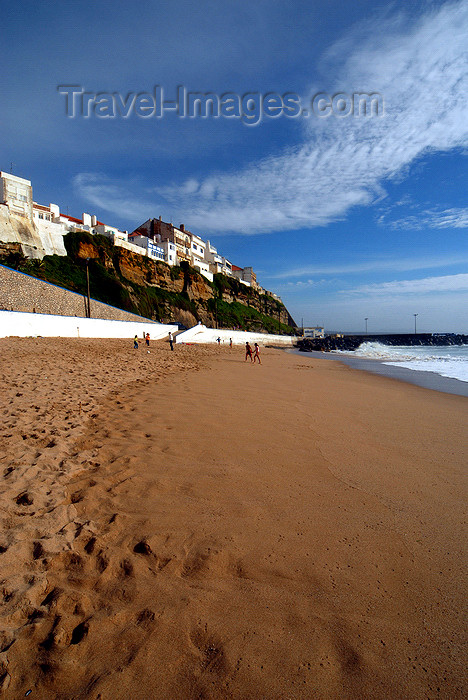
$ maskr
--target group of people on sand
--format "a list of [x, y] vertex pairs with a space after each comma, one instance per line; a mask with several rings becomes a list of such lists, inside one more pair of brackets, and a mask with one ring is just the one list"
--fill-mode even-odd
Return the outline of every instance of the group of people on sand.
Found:
[[246, 361], [250, 358], [251, 363], [255, 363], [258, 359], [259, 364], [261, 364], [261, 362], [259, 352], [259, 347], [257, 343], [255, 341], [254, 346], [254, 350], [252, 350], [252, 349], [249, 342], [246, 342], [246, 348], [245, 361]]
[[[145, 341], [147, 346], [149, 347], [150, 343], [150, 335], [147, 331], [147, 333], [143, 333], [143, 341]], [[169, 342], [171, 350], [172, 351], [174, 350], [173, 343], [173, 336], [172, 332], [169, 332], [168, 337]], [[137, 333], [134, 337], [134, 349], [138, 349], [139, 345], [139, 341]]]
[[[150, 342], [150, 334], [148, 333], [143, 333], [143, 340], [149, 348]], [[134, 349], [138, 349], [139, 345], [139, 341], [137, 333], [134, 337]]]
[[[246, 347], [245, 362], [250, 358], [251, 363], [255, 363], [258, 359], [258, 363], [261, 364], [261, 361], [259, 351], [259, 345], [255, 341], [253, 351], [249, 342], [246, 342]], [[143, 339], [148, 347], [150, 344], [150, 333], [143, 333]], [[168, 335], [171, 351], [173, 351], [173, 335], [170, 331]], [[138, 335], [135, 335], [134, 340], [134, 349], [138, 349], [139, 343]], [[219, 346], [221, 340], [218, 336], [217, 340]], [[230, 346], [232, 349], [232, 340], [230, 337]]]

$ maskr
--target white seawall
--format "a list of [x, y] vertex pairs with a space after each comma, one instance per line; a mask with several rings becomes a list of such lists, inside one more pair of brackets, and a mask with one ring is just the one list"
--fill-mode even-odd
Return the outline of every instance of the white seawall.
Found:
[[290, 336], [267, 334], [229, 330], [213, 329], [200, 324], [177, 335], [176, 340], [177, 343], [199, 343], [208, 344], [216, 343], [219, 336], [222, 344], [229, 344], [231, 338], [233, 345], [243, 345], [247, 342], [252, 344], [256, 342], [261, 346], [270, 345], [276, 345], [293, 346], [297, 341], [296, 336]]
[[169, 332], [175, 333], [178, 329], [176, 325], [160, 324], [143, 319], [139, 322], [96, 319], [9, 311], [0, 311], [0, 337], [9, 337], [13, 336], [24, 337], [67, 337], [96, 338], [131, 338], [137, 335], [141, 339], [143, 332], [148, 332], [152, 340], [167, 338]]

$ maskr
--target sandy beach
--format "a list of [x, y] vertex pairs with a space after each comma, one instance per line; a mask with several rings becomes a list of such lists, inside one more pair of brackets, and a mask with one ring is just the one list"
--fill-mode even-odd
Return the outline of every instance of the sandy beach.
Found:
[[173, 354], [165, 341], [134, 351], [130, 340], [8, 339], [0, 340], [1, 416], [0, 438], [1, 484], [0, 580], [3, 597], [0, 622], [0, 689], [7, 700], [23, 697], [50, 699], [305, 699], [460, 699], [467, 696], [466, 619], [466, 539], [465, 522], [468, 400], [352, 369], [343, 364], [262, 348], [262, 366], [245, 363], [241, 348], [178, 346]]

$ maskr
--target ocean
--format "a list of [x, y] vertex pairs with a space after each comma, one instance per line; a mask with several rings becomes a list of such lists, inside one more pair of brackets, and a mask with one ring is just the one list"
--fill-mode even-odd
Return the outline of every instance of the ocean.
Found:
[[389, 366], [404, 368], [416, 372], [431, 372], [443, 377], [468, 383], [468, 345], [442, 346], [387, 346], [377, 342], [365, 342], [354, 352], [335, 350], [333, 354], [378, 361]]

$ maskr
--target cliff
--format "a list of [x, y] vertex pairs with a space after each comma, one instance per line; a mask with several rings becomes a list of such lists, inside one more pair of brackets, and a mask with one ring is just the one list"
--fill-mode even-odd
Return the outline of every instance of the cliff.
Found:
[[190, 327], [200, 321], [207, 326], [292, 334], [296, 324], [282, 303], [269, 295], [260, 293], [232, 278], [216, 274], [212, 283], [186, 264], [179, 267], [170, 267], [166, 263], [153, 260], [112, 244], [106, 237], [82, 232], [70, 232], [64, 238], [67, 256], [47, 255], [41, 260], [26, 259], [16, 246], [6, 246], [0, 250], [0, 262], [14, 269], [82, 294], [87, 294], [86, 267], [89, 266], [90, 294], [92, 298], [133, 313], [163, 322], [178, 322]]

